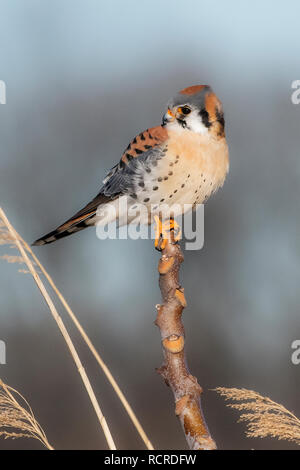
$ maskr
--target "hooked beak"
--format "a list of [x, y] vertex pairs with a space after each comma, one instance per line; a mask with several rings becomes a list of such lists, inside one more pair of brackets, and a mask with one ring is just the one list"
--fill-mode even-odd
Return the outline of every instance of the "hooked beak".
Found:
[[175, 116], [171, 110], [169, 108], [168, 111], [164, 114], [163, 118], [163, 122], [162, 124], [163, 126], [170, 122], [174, 121], [175, 120]]

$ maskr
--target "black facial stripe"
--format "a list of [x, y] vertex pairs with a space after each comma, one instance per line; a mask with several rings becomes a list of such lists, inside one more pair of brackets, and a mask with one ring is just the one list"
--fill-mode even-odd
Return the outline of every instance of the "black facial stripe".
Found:
[[209, 119], [209, 115], [207, 111], [205, 110], [207, 109], [201, 109], [201, 111], [199, 113], [200, 117], [201, 116], [203, 124], [208, 128], [210, 128], [212, 124]]
[[184, 128], [190, 129], [189, 128], [187, 125], [186, 121], [182, 119], [178, 118], [177, 117], [177, 122]]
[[216, 116], [217, 120], [220, 124], [224, 130], [225, 124], [224, 116], [223, 112], [220, 112], [217, 108], [216, 111]]

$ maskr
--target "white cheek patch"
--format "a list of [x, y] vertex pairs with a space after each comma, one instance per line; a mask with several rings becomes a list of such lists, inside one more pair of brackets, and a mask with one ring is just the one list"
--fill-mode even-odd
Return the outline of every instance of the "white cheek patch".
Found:
[[207, 134], [208, 132], [208, 128], [204, 125], [201, 117], [197, 111], [193, 111], [190, 115], [186, 117], [186, 121], [187, 125], [191, 131], [192, 131], [199, 134]]
[[204, 135], [208, 133], [208, 129], [203, 123], [202, 119], [197, 110], [193, 110], [190, 115], [189, 115], [185, 117], [185, 121], [187, 125], [188, 126], [184, 127], [175, 119], [174, 121], [168, 123], [166, 127], [171, 130], [178, 132], [186, 131], [186, 130], [194, 132], [199, 134]]

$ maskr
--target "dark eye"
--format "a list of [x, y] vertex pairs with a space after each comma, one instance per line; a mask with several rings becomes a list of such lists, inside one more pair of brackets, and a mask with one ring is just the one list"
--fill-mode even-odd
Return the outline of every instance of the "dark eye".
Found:
[[187, 106], [184, 106], [180, 108], [181, 113], [185, 115], [187, 115], [191, 113], [191, 109]]

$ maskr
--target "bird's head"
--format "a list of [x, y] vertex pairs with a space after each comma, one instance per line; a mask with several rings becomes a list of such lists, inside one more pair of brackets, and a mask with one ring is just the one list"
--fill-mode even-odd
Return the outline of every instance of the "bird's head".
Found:
[[184, 89], [179, 92], [169, 101], [167, 111], [164, 115], [162, 125], [168, 129], [180, 131], [186, 130], [201, 134], [211, 133], [219, 137], [224, 136], [224, 116], [221, 102], [220, 101], [209, 86], [205, 85], [195, 85]]

